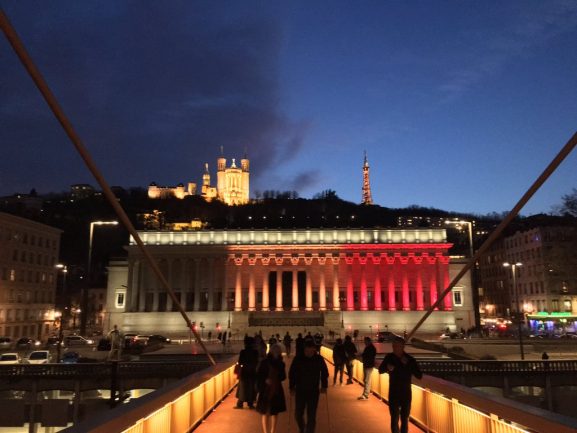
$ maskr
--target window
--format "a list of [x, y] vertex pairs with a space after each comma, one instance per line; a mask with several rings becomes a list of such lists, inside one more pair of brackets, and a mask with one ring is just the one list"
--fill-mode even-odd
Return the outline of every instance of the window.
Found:
[[125, 306], [125, 301], [126, 291], [123, 289], [118, 289], [116, 290], [115, 299], [115, 307], [118, 308], [124, 308]]
[[456, 306], [461, 306], [463, 305], [462, 294], [462, 290], [453, 290], [453, 305]]

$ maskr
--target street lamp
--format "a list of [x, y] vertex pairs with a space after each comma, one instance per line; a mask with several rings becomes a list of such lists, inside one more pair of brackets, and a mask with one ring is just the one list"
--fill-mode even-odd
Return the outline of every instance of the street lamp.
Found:
[[[480, 304], [479, 299], [479, 295], [476, 282], [476, 264], [474, 264], [471, 269], [471, 276], [472, 290], [474, 310], [475, 324], [477, 328], [480, 328], [480, 317], [479, 308]], [[460, 220], [446, 220], [443, 222], [447, 225], [452, 224], [458, 226], [462, 225], [466, 225], [468, 230], [469, 252], [469, 256], [471, 260], [474, 256], [474, 249], [472, 229], [473, 223], [472, 221]]]
[[513, 289], [516, 297], [515, 300], [517, 312], [517, 321], [518, 325], [519, 341], [521, 360], [524, 360], [524, 352], [522, 332], [522, 310], [519, 299], [519, 292], [516, 281], [517, 268], [523, 265], [519, 262], [515, 263], [504, 262], [503, 265], [505, 267], [510, 267], [512, 271]]
[[67, 265], [60, 263], [59, 263], [54, 266], [58, 269], [58, 270], [62, 272], [63, 277], [62, 286], [62, 291], [63, 295], [66, 291], [67, 285], [67, 274], [68, 272]]

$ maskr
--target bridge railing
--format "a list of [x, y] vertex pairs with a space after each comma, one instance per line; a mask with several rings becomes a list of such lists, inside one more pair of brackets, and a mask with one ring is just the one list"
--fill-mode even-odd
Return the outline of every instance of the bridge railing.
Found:
[[465, 360], [461, 361], [445, 360], [424, 360], [420, 362], [421, 371], [429, 373], [463, 373], [468, 375], [483, 374], [488, 372], [499, 373], [540, 373], [544, 372], [553, 373], [557, 372], [562, 373], [577, 372], [577, 360], [539, 361], [511, 361], [489, 360]]
[[[489, 394], [431, 376], [425, 375], [422, 380], [416, 380], [412, 387], [411, 420], [426, 432], [445, 433], [526, 433], [530, 432], [551, 433], [575, 433], [577, 429], [577, 421], [566, 417]], [[371, 379], [371, 391], [383, 400], [388, 401], [389, 381], [389, 374], [379, 374], [375, 367]], [[355, 380], [364, 383], [362, 363], [355, 359], [353, 363], [353, 373]], [[321, 355], [332, 364], [332, 349], [324, 346], [321, 349]], [[457, 362], [451, 368], [457, 368]]]
[[[226, 396], [233, 389], [238, 381], [234, 372], [234, 361], [229, 361], [203, 370], [168, 386], [146, 395], [126, 405], [120, 406], [94, 419], [76, 425], [63, 431], [63, 433], [108, 433], [112, 432], [131, 433], [164, 433], [189, 432], [207, 416]], [[154, 375], [154, 370], [149, 370], [149, 374]]]

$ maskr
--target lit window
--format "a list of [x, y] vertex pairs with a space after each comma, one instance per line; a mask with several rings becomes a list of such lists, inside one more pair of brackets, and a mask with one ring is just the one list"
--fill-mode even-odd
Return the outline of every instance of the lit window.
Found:
[[460, 290], [455, 290], [451, 293], [453, 293], [453, 305], [456, 306], [461, 306], [463, 305], [462, 298], [462, 291]]
[[126, 291], [125, 289], [117, 289], [115, 295], [115, 307], [118, 308], [123, 308], [125, 307], [125, 303]]
[[10, 272], [10, 281], [15, 281], [16, 277], [16, 273], [15, 269], [11, 269]]

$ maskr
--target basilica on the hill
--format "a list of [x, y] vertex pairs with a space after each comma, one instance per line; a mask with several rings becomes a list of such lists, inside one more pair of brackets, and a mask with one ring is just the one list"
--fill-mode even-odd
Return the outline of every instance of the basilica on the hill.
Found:
[[[217, 199], [228, 205], [240, 205], [248, 203], [249, 199], [249, 160], [245, 157], [240, 160], [240, 166], [237, 166], [235, 158], [232, 158], [231, 166], [227, 166], [227, 160], [222, 155], [217, 160], [217, 182], [216, 186], [212, 186], [208, 163], [205, 163], [205, 170], [202, 179], [202, 184], [200, 192], [201, 196], [208, 201]], [[148, 186], [148, 197], [154, 199], [163, 199], [172, 197], [180, 199], [197, 194], [197, 185], [193, 182], [189, 182], [186, 187], [182, 182], [175, 187], [167, 186], [160, 186], [153, 182]]]

